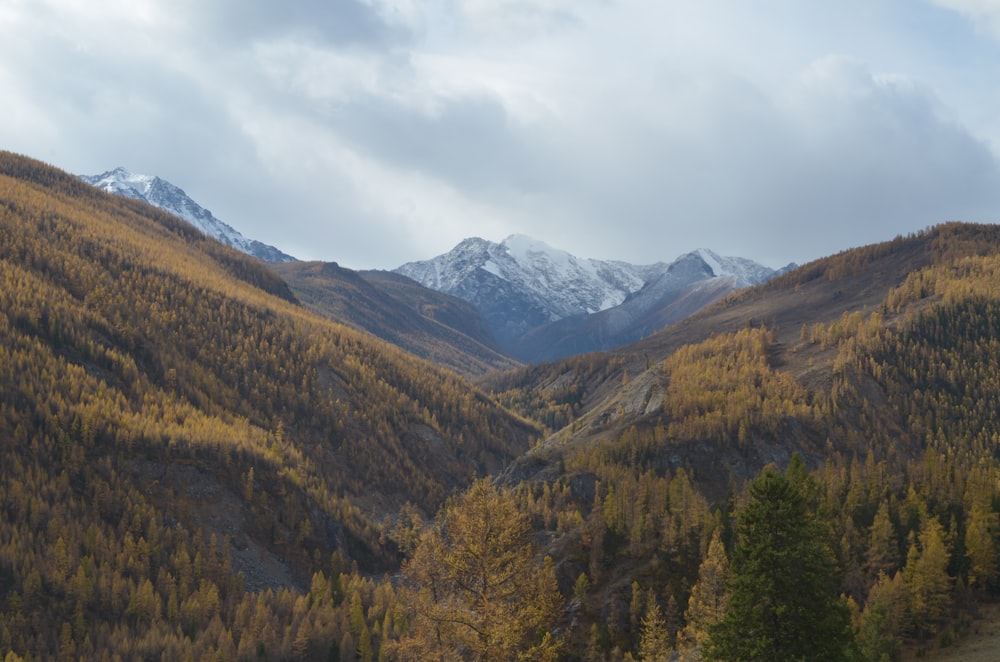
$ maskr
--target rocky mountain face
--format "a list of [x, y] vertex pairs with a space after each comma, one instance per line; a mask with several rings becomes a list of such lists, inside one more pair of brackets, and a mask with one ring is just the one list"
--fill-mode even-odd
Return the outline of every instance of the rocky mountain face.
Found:
[[449, 252], [429, 260], [404, 264], [396, 270], [427, 287], [456, 296], [473, 304], [484, 315], [501, 347], [516, 358], [529, 362], [549, 360], [579, 353], [607, 349], [631, 342], [682, 318], [737, 289], [765, 282], [779, 272], [744, 258], [722, 257], [704, 248], [681, 256], [672, 262], [638, 266], [623, 262], [580, 258], [522, 235], [513, 235], [499, 244], [478, 238], [466, 239]]
[[80, 179], [107, 192], [142, 201], [174, 214], [190, 223], [215, 239], [244, 253], [272, 263], [292, 262], [296, 259], [274, 247], [246, 237], [229, 225], [216, 218], [212, 213], [195, 202], [180, 188], [156, 176], [133, 173], [121, 167], [101, 174], [90, 176], [81, 175]]

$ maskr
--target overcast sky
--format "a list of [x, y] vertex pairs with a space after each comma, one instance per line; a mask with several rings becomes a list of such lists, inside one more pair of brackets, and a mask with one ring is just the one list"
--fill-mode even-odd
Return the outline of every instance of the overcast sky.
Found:
[[904, 234], [947, 220], [1000, 222], [1000, 0], [281, 0], [0, 0], [0, 145], [79, 174], [97, 174], [118, 166], [168, 179], [237, 230], [303, 259], [323, 259], [354, 268], [388, 268], [445, 252], [465, 237], [497, 240], [521, 232], [581, 256], [650, 263], [702, 247], [777, 267]]

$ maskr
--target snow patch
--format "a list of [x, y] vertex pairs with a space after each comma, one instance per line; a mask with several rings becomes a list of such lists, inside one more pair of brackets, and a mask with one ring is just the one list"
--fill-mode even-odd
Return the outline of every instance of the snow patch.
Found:
[[118, 167], [113, 170], [94, 176], [79, 176], [82, 180], [109, 193], [140, 200], [173, 214], [186, 221], [209, 236], [244, 253], [272, 262], [288, 262], [296, 259], [275, 248], [247, 238], [232, 227], [216, 218], [212, 213], [195, 202], [180, 188], [156, 176], [134, 173], [123, 167]]

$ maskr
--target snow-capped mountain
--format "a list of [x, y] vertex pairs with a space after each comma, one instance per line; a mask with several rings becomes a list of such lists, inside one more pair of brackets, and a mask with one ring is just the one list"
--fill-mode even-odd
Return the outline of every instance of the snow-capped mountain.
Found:
[[[710, 250], [702, 248], [687, 255], [694, 255], [710, 267], [714, 277], [730, 277], [735, 280], [734, 285], [739, 288], [761, 284], [777, 274], [776, 271], [747, 258], [737, 257], [722, 257]], [[783, 272], [790, 267], [786, 267], [779, 271]], [[680, 260], [687, 256], [682, 256], [677, 260]]]
[[506, 345], [530, 329], [571, 316], [590, 314], [616, 306], [642, 287], [648, 278], [666, 265], [639, 267], [620, 262], [581, 259], [523, 235], [512, 235], [499, 244], [476, 237], [464, 240], [448, 253], [429, 260], [404, 264], [395, 271], [409, 277], [425, 286], [463, 299], [475, 305], [486, 318], [500, 343]]
[[232, 227], [216, 218], [212, 213], [195, 202], [180, 188], [156, 176], [133, 173], [121, 167], [102, 174], [91, 176], [80, 175], [80, 179], [107, 192], [143, 201], [173, 214], [187, 221], [211, 237], [242, 252], [268, 262], [286, 262], [295, 261], [294, 257], [288, 255], [273, 247], [245, 237]]
[[580, 258], [523, 235], [512, 235], [499, 244], [478, 238], [465, 239], [449, 252], [429, 260], [404, 264], [395, 270], [432, 289], [462, 298], [476, 306], [487, 320], [501, 346], [517, 358], [528, 361], [547, 360], [566, 355], [609, 348], [635, 340], [698, 309], [739, 288], [762, 283], [778, 272], [746, 258], [723, 257], [705, 248], [681, 256], [672, 262], [648, 265]]

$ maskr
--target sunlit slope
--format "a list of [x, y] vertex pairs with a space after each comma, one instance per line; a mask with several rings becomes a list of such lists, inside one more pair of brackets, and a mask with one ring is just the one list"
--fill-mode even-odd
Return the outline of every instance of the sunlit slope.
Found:
[[[0, 160], [0, 434], [12, 441], [1, 448], [5, 477], [36, 472], [51, 478], [66, 472], [73, 492], [88, 503], [93, 496], [96, 466], [123, 481], [118, 487], [158, 500], [156, 506], [185, 523], [184, 509], [197, 506], [195, 495], [163, 492], [154, 483], [169, 478], [176, 464], [192, 466], [239, 497], [249, 519], [246, 533], [307, 566], [315, 551], [325, 557], [334, 548], [365, 565], [377, 565], [394, 557], [376, 523], [408, 500], [431, 513], [451, 490], [503, 465], [528, 447], [535, 429], [502, 410], [461, 380], [378, 340], [317, 318], [299, 307], [283, 282], [259, 263], [208, 239], [182, 221], [142, 204], [106, 195], [38, 162], [4, 152]], [[138, 461], [159, 465], [137, 471]]]
[[[648, 431], [670, 447], [674, 462], [715, 465], [715, 474], [724, 476], [730, 466], [745, 476], [797, 449], [817, 458], [824, 454], [828, 438], [841, 449], [846, 440], [869, 435], [863, 421], [830, 420], [817, 407], [838, 394], [843, 345], [861, 329], [878, 336], [906, 331], [917, 315], [939, 302], [942, 294], [927, 286], [904, 307], [897, 303], [902, 291], [941, 273], [964, 273], [973, 261], [987, 262], [1000, 252], [1000, 227], [955, 223], [880, 244], [854, 249], [811, 263], [763, 285], [738, 292], [706, 310], [618, 351], [581, 356], [488, 378], [484, 382], [506, 402], [549, 427], [554, 434], [538, 452], [562, 454], [621, 437], [626, 430]], [[885, 395], [869, 390], [871, 408], [885, 405]], [[868, 415], [897, 422], [897, 413], [869, 411]], [[970, 279], [953, 276], [953, 288], [960, 291]], [[719, 444], [728, 448], [731, 441], [736, 454], [720, 454]], [[843, 428], [838, 435], [830, 435], [833, 425]]]

